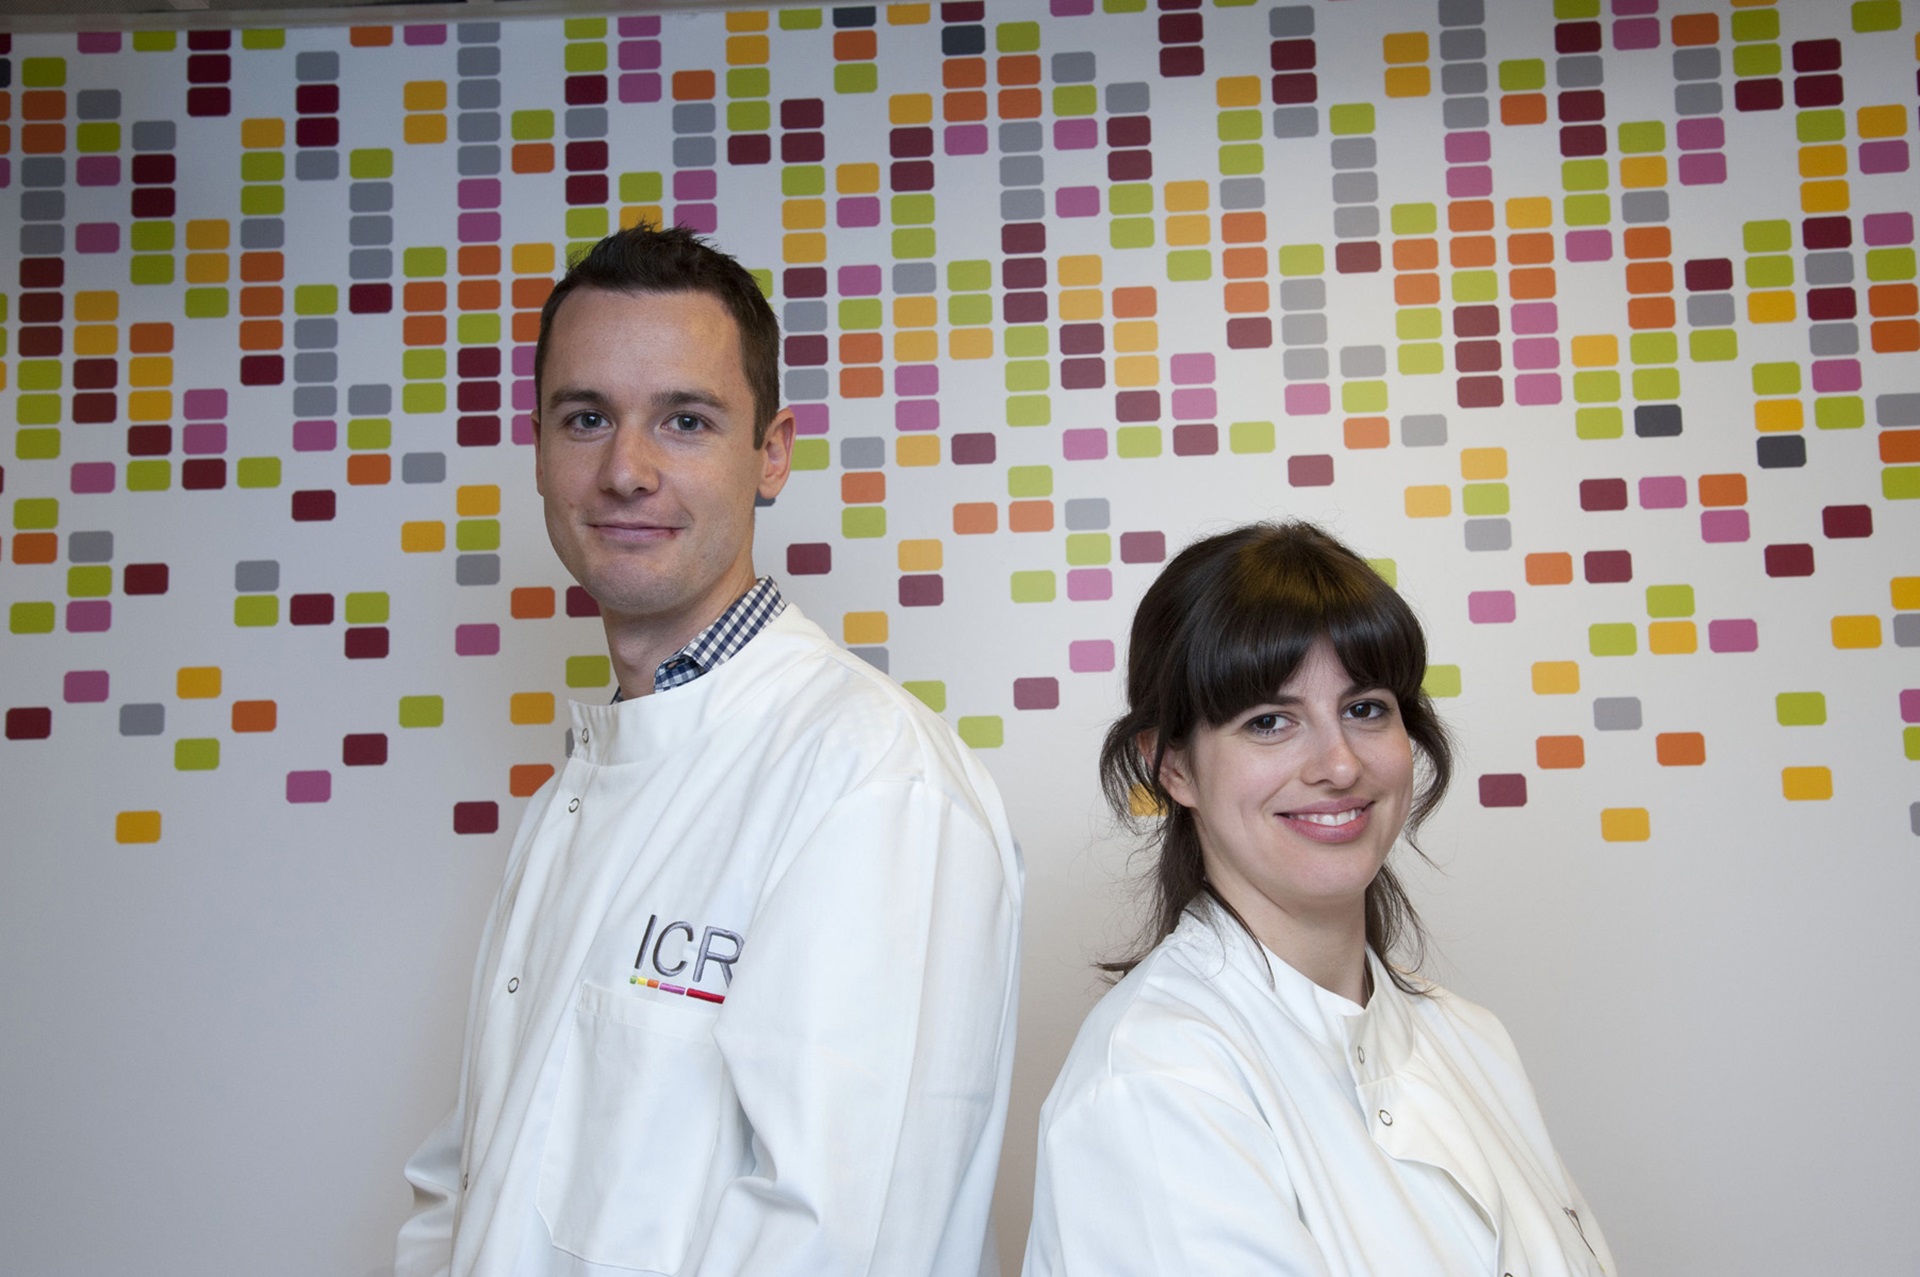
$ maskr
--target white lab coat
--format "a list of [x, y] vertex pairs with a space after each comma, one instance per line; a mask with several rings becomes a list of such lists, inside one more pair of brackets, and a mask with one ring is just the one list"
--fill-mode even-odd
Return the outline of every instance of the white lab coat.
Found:
[[1319, 987], [1260, 946], [1212, 905], [1201, 902], [1151, 955], [1103, 998], [1086, 1020], [1041, 1114], [1034, 1220], [1026, 1254], [1025, 1277], [1106, 1277], [1352, 1274], [1361, 1277], [1483, 1273], [1533, 1277], [1614, 1272], [1605, 1242], [1554, 1150], [1511, 1040], [1490, 1012], [1439, 989], [1421, 998], [1400, 992], [1373, 958], [1374, 993], [1364, 1009]]
[[575, 747], [564, 769], [529, 803], [480, 949], [456, 1108], [407, 1165], [417, 1210], [401, 1231], [397, 1274], [465, 1277], [836, 1274], [975, 1276], [981, 1265], [1012, 1064], [1022, 870], [998, 795], [987, 773], [936, 715], [833, 642], [791, 605], [731, 660], [684, 687], [614, 705], [572, 705]]

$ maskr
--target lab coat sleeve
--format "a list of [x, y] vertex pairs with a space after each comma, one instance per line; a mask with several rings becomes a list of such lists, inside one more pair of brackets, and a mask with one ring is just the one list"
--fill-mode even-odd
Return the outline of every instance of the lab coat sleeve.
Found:
[[1294, 1183], [1263, 1121], [1239, 1102], [1164, 1075], [1128, 1074], [1101, 1078], [1043, 1117], [1033, 1219], [1023, 1277], [1158, 1277], [1163, 1274], [1260, 1274], [1264, 1277], [1303, 1277], [1328, 1273], [1321, 1250], [1300, 1219]]
[[751, 1167], [723, 1189], [698, 1270], [699, 1277], [975, 1276], [979, 1269], [1004, 1122], [1011, 1063], [1021, 892], [1020, 870], [1010, 840], [998, 840], [979, 808], [923, 779], [872, 782], [836, 802], [766, 896], [714, 1036], [753, 1134]]
[[461, 1113], [457, 1104], [406, 1163], [405, 1174], [414, 1192], [414, 1209], [397, 1236], [395, 1277], [442, 1277], [450, 1271], [456, 1202], [459, 1189], [462, 1128]]

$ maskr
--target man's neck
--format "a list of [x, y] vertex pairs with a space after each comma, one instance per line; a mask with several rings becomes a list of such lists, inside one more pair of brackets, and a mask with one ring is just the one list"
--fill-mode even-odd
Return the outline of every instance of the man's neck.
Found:
[[654, 675], [659, 666], [719, 618], [732, 604], [753, 588], [757, 579], [749, 569], [745, 580], [717, 598], [710, 596], [702, 605], [670, 618], [621, 616], [603, 612], [603, 619], [613, 671], [624, 701], [654, 694]]

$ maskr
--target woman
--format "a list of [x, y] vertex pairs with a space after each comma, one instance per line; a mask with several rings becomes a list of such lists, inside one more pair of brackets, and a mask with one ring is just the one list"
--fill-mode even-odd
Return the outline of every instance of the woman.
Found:
[[1252, 525], [1196, 543], [1174, 559], [1147, 592], [1133, 621], [1126, 714], [1109, 731], [1100, 763], [1108, 797], [1122, 817], [1146, 811], [1158, 852], [1147, 951], [1112, 967], [1127, 974], [1090, 1013], [1043, 1110], [1027, 1277], [1278, 1274], [1600, 1274], [1614, 1271], [1608, 1248], [1553, 1149], [1513, 1044], [1493, 1016], [1389, 960], [1420, 949], [1419, 919], [1385, 860], [1403, 831], [1411, 835], [1440, 800], [1452, 769], [1448, 739], [1422, 689], [1426, 643], [1410, 608], [1364, 561], [1314, 526]]

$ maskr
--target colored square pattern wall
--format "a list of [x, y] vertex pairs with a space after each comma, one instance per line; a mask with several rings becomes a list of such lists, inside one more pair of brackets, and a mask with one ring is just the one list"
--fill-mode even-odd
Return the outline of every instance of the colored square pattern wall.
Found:
[[[1659, 843], [1666, 768], [1748, 799], [1753, 821], [1796, 803], [1843, 803], [1869, 827], [1920, 822], [1920, 301], [1915, 248], [1916, 16], [1902, 0], [1794, 5], [1738, 0], [1438, 0], [1417, 4], [1052, 0], [1047, 6], [966, 2], [387, 25], [0, 36], [0, 233], [17, 252], [0, 287], [0, 600], [7, 613], [0, 775], [34, 751], [112, 760], [82, 840], [166, 844], [170, 811], [236, 802], [268, 821], [291, 804], [436, 804], [450, 834], [499, 833], [562, 757], [560, 699], [611, 693], [593, 602], [552, 561], [530, 482], [532, 343], [542, 300], [568, 257], [617, 226], [665, 220], [712, 235], [757, 273], [783, 325], [783, 390], [798, 419], [794, 482], [760, 520], [759, 561], [811, 615], [991, 752], [1047, 715], [1108, 716], [1132, 604], [1166, 558], [1199, 533], [1258, 516], [1325, 518], [1393, 576], [1431, 627], [1431, 691], [1472, 737], [1474, 774], [1454, 801], [1499, 810], [1551, 802], [1593, 843]], [[505, 742], [486, 773], [457, 765], [480, 741]]]

